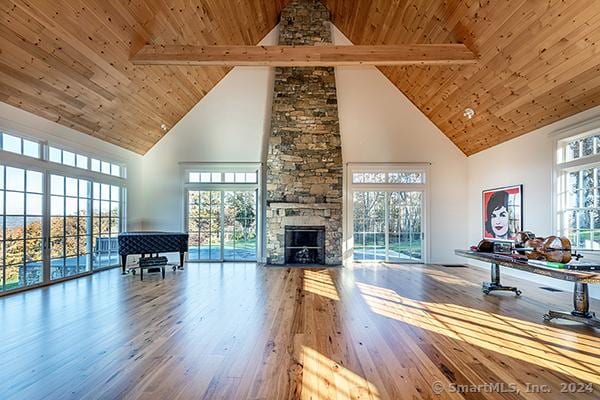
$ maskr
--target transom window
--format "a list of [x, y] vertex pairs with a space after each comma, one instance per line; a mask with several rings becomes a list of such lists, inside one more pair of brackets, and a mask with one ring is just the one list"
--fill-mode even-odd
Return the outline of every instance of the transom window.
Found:
[[0, 133], [0, 149], [9, 152], [39, 159], [41, 156], [41, 144], [37, 141], [31, 140], [17, 136], [6, 133]]
[[420, 172], [394, 171], [387, 172], [352, 172], [352, 184], [360, 184], [362, 183], [367, 184], [373, 183], [380, 184], [421, 184], [425, 183], [425, 177], [424, 173]]
[[[126, 168], [121, 164], [105, 160], [95, 158], [82, 154], [57, 147], [41, 141], [26, 138], [12, 133], [0, 132], [0, 150], [16, 154], [43, 160], [72, 167], [89, 170], [103, 174], [122, 178], [126, 178]], [[47, 154], [45, 150], [47, 147]]]
[[208, 171], [204, 172], [199, 172], [189, 171], [187, 177], [187, 183], [244, 183], [257, 184], [257, 171], [247, 172], [240, 171], [214, 172]]
[[104, 160], [93, 158], [80, 154], [66, 150], [51, 146], [48, 146], [48, 161], [78, 168], [85, 169], [104, 174], [119, 177], [125, 177], [125, 168], [121, 165]]
[[565, 160], [569, 161], [593, 155], [600, 154], [600, 135], [593, 135], [582, 138], [580, 138], [573, 140], [567, 141], [565, 148]]

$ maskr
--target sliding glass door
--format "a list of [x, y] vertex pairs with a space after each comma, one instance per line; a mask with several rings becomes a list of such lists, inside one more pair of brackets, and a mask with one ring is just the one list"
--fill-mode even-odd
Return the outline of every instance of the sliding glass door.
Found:
[[353, 228], [354, 244], [353, 257], [355, 261], [419, 262], [423, 262], [423, 236], [423, 193], [419, 191], [353, 191]]
[[50, 175], [50, 279], [55, 280], [83, 273], [91, 270], [91, 182], [87, 180], [55, 175]]
[[92, 266], [93, 270], [102, 269], [119, 264], [118, 247], [118, 235], [121, 225], [121, 212], [120, 201], [122, 189], [118, 186], [95, 182], [92, 185], [92, 227], [91, 231], [86, 231], [86, 234], [93, 234], [89, 247], [86, 247], [86, 254], [91, 253]]
[[257, 256], [257, 226], [256, 222], [257, 208], [257, 201], [256, 190], [189, 190], [187, 197], [187, 228], [190, 236], [189, 261], [255, 261]]
[[423, 212], [424, 208], [423, 199], [423, 193], [417, 191], [407, 192], [392, 192], [388, 194], [389, 204], [389, 233], [388, 261], [394, 262], [417, 261], [423, 261], [423, 240], [424, 236], [423, 225]]
[[349, 179], [348, 214], [347, 225], [351, 239], [352, 257], [353, 261], [382, 261], [403, 263], [408, 262], [427, 262], [427, 248], [425, 226], [429, 167], [425, 164], [351, 164], [348, 169]]
[[222, 191], [188, 191], [188, 219], [189, 245], [189, 254], [188, 256], [190, 261], [216, 261], [222, 259], [221, 249]]
[[223, 191], [224, 207], [223, 235], [223, 258], [226, 260], [243, 261], [255, 261], [257, 256], [257, 226], [256, 221], [257, 205], [256, 191]]
[[353, 254], [355, 260], [386, 260], [386, 193], [373, 191], [358, 191], [354, 193], [354, 250]]

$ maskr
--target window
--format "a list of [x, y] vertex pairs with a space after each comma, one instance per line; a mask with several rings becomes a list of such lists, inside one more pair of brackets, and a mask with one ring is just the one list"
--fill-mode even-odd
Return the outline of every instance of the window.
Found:
[[48, 160], [52, 162], [61, 164], [82, 169], [88, 169], [94, 172], [99, 172], [108, 175], [125, 178], [125, 167], [118, 164], [109, 162], [105, 160], [101, 160], [93, 158], [91, 159], [84, 155], [62, 149], [52, 146], [48, 146]]
[[425, 183], [424, 178], [424, 173], [420, 172], [391, 171], [393, 172], [356, 172], [352, 173], [352, 184], [367, 184], [374, 183], [378, 184], [382, 183], [393, 184], [421, 184]]
[[76, 165], [78, 168], [87, 169], [88, 167], [88, 158], [85, 156], [77, 154], [76, 157]]
[[591, 135], [585, 137], [572, 140], [567, 140], [564, 148], [565, 154], [564, 161], [570, 161], [586, 157], [593, 155], [600, 154], [600, 135]]
[[581, 250], [600, 250], [600, 135], [591, 132], [574, 138], [568, 138], [558, 142], [557, 161], [557, 234], [568, 237], [574, 247]]
[[42, 282], [42, 250], [43, 246], [42, 231], [43, 189], [43, 172], [0, 165], [0, 291], [9, 290], [37, 284]]
[[49, 161], [57, 163], [62, 163], [62, 151], [59, 149], [53, 147], [49, 147]]
[[189, 235], [189, 251], [188, 256], [190, 261], [257, 261], [258, 226], [257, 222], [258, 210], [258, 170], [256, 166], [243, 168], [211, 167], [193, 169], [185, 172], [185, 189], [186, 196], [185, 225]]
[[40, 158], [40, 150], [41, 148], [40, 143], [32, 140], [26, 139], [13, 135], [6, 133], [0, 133], [0, 149], [9, 152], [17, 154], [35, 158]]
[[[119, 265], [117, 236], [121, 229], [125, 211], [125, 166], [98, 159], [11, 134], [0, 132], [0, 151], [13, 153], [17, 157], [13, 164], [12, 157], [4, 157], [0, 169], [0, 293], [25, 288], [108, 267]], [[73, 168], [96, 171], [73, 175]]]
[[32, 140], [23, 139], [23, 155], [25, 155], [29, 157], [38, 158], [39, 158], [40, 154], [40, 145], [38, 142], [30, 141]]
[[187, 172], [187, 183], [240, 183], [257, 184], [258, 175], [256, 171], [248, 172], [209, 172], [211, 171], [203, 172]]
[[352, 257], [354, 261], [422, 262], [426, 261], [425, 224], [426, 170], [408, 166], [399, 168], [394, 165], [364, 166], [354, 165], [349, 167], [351, 182], [349, 186], [348, 205], [350, 212], [348, 225], [349, 235], [352, 239]]

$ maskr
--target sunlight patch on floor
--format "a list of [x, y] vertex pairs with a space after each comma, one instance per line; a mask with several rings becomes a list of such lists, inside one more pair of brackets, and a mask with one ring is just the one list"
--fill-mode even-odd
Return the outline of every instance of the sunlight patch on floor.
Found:
[[362, 296], [372, 311], [381, 315], [436, 333], [524, 361], [594, 383], [600, 384], [600, 360], [599, 356], [600, 339], [552, 327], [548, 327], [517, 319], [454, 304], [433, 303], [414, 300], [401, 296], [393, 290], [363, 283], [356, 283]]
[[303, 286], [304, 290], [334, 300], [339, 301], [339, 295], [332, 279], [327, 270], [314, 271], [310, 270], [303, 270]]
[[369, 399], [376, 400], [381, 398], [376, 387], [367, 380], [311, 348], [303, 346], [302, 351], [302, 362], [303, 366], [302, 379], [302, 399], [336, 399], [340, 400], [353, 399]]
[[423, 272], [429, 277], [438, 282], [445, 284], [459, 286], [469, 286], [471, 287], [480, 286], [480, 284], [472, 282], [466, 280], [438, 270], [430, 270], [424, 269]]

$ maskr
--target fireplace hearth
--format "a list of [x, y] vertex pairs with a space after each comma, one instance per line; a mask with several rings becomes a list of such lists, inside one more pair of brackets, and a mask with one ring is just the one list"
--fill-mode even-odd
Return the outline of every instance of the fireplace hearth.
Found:
[[285, 260], [286, 264], [312, 265], [321, 265], [325, 264], [325, 226], [285, 226]]

